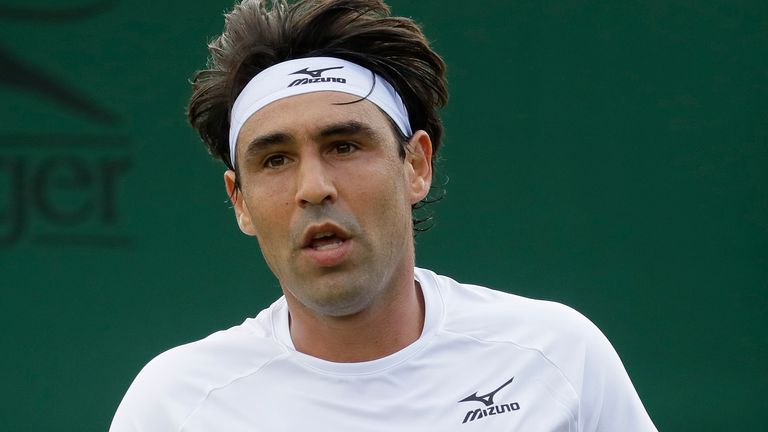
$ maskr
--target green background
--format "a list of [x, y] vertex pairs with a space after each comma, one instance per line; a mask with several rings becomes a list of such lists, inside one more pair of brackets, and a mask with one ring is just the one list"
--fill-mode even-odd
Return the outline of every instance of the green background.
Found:
[[[667, 431], [763, 430], [768, 379], [768, 2], [718, 1], [580, 2], [391, 0], [393, 12], [416, 18], [448, 63], [451, 101], [443, 113], [447, 133], [440, 171], [448, 196], [435, 206], [436, 226], [417, 238], [417, 264], [461, 280], [572, 305], [593, 320], [613, 342], [658, 428]], [[16, 230], [16, 239], [0, 244], [0, 368], [3, 385], [0, 413], [2, 431], [105, 431], [124, 392], [141, 367], [160, 351], [242, 322], [279, 296], [279, 287], [264, 264], [255, 242], [238, 232], [222, 186], [222, 166], [212, 161], [183, 117], [192, 73], [205, 64], [207, 41], [220, 31], [229, 1], [99, 1], [92, 13], [77, 1], [2, 2], [0, 9], [0, 236]], [[53, 96], [52, 81], [83, 100]], [[15, 216], [25, 208], [23, 228]]]

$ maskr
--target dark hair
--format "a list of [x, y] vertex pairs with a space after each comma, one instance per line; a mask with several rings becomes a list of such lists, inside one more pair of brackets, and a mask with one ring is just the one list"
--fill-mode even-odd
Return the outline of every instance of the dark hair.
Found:
[[[437, 110], [447, 102], [444, 61], [432, 49], [418, 25], [408, 18], [391, 16], [388, 6], [380, 0], [308, 0], [292, 3], [282, 0], [242, 0], [225, 18], [225, 30], [208, 45], [210, 56], [206, 68], [196, 72], [191, 81], [193, 91], [188, 108], [188, 121], [198, 132], [212, 155], [234, 170], [231, 160], [228, 141], [231, 108], [237, 96], [254, 75], [275, 64], [297, 58], [319, 56], [335, 57], [350, 61], [377, 73], [390, 83], [400, 95], [408, 111], [412, 130], [424, 130], [430, 135], [433, 145], [433, 166], [441, 143], [443, 128]], [[404, 156], [404, 139], [396, 133], [401, 145], [400, 154]], [[426, 199], [413, 208], [418, 208], [431, 199]], [[418, 231], [416, 224], [423, 221], [414, 219], [414, 229]]]

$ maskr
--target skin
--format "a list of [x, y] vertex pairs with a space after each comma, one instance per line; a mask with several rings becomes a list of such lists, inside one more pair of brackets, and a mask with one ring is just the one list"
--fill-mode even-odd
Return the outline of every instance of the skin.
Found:
[[[289, 307], [292, 339], [298, 351], [331, 361], [348, 362], [372, 360], [396, 352], [419, 338], [423, 326], [424, 310], [420, 289], [413, 280], [414, 248], [412, 235], [411, 206], [427, 196], [432, 178], [431, 164], [432, 144], [427, 132], [416, 131], [408, 142], [405, 160], [398, 155], [398, 144], [387, 117], [373, 104], [366, 100], [344, 105], [338, 103], [357, 101], [359, 97], [337, 92], [318, 92], [294, 96], [271, 103], [253, 115], [245, 124], [238, 137], [237, 156], [241, 189], [235, 191], [235, 172], [225, 172], [225, 184], [233, 204], [238, 225], [244, 233], [257, 239], [266, 262], [279, 281]], [[306, 240], [314, 234], [328, 232], [334, 235], [324, 248]]]

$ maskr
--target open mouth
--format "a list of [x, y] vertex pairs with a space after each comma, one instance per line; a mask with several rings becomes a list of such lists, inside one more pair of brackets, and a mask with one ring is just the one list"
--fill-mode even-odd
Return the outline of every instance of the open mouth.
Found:
[[309, 227], [305, 233], [302, 244], [302, 249], [304, 256], [316, 264], [322, 267], [334, 267], [344, 262], [347, 258], [352, 249], [352, 245], [351, 236], [341, 227], [331, 222], [321, 224]]
[[306, 249], [312, 249], [320, 251], [333, 249], [339, 247], [350, 238], [349, 234], [343, 229], [334, 223], [327, 222], [322, 224], [309, 227], [304, 234], [301, 246]]
[[321, 232], [313, 235], [306, 247], [319, 251], [336, 249], [342, 245], [345, 240], [341, 238], [336, 234], [332, 232]]

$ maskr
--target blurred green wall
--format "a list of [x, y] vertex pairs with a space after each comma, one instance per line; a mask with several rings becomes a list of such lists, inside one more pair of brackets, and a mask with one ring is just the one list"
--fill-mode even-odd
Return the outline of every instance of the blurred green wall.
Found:
[[[768, 367], [768, 3], [722, 1], [580, 2], [391, 0], [393, 12], [418, 20], [448, 63], [452, 102], [443, 112], [447, 131], [441, 172], [449, 193], [435, 208], [434, 230], [418, 237], [418, 264], [461, 280], [573, 305], [600, 326], [617, 348], [649, 412], [661, 431], [759, 430], [764, 423]], [[278, 285], [265, 266], [255, 242], [238, 232], [222, 186], [222, 166], [210, 160], [184, 118], [189, 76], [206, 62], [206, 42], [220, 30], [229, 1], [150, 1], [46, 0], [32, 3], [4, 0], [0, 6], [0, 267], [0, 368], [4, 385], [0, 408], [3, 431], [105, 430], [122, 395], [141, 366], [160, 351], [242, 322], [280, 295]]]

